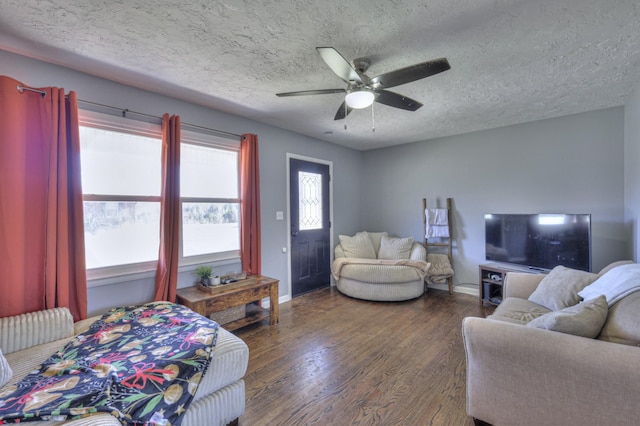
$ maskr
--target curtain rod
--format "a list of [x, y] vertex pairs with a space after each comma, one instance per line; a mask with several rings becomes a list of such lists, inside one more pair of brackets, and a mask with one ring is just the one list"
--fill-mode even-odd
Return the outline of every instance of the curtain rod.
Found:
[[[78, 99], [78, 103], [80, 103], [109, 109], [121, 112], [123, 117], [126, 117], [126, 114], [132, 114], [157, 120], [161, 121], [162, 117], [152, 115], [144, 113], [133, 111], [125, 108], [121, 108], [89, 101]], [[232, 133], [193, 124], [187, 123], [181, 123], [181, 127], [188, 129], [195, 129], [204, 131], [228, 138], [235, 138], [240, 139], [242, 135]]]
[[28, 91], [39, 93], [41, 94], [43, 98], [46, 97], [47, 92], [45, 90], [41, 90], [28, 87], [18, 84], [17, 87], [18, 92], [23, 93], [25, 90]]
[[[155, 116], [126, 109], [111, 106], [93, 102], [80, 99], [78, 99], [78, 103], [82, 103], [86, 104], [114, 110], [121, 111], [123, 117], [125, 117], [127, 113], [138, 115], [154, 119], [161, 120], [162, 117]], [[187, 128], [202, 130], [226, 137], [231, 137], [240, 139], [242, 135], [209, 128], [202, 126], [186, 123], [182, 123], [181, 126]], [[36, 89], [21, 85], [17, 85], [17, 90], [22, 94], [25, 90], [41, 94], [43, 98], [46, 97], [47, 92], [44, 90]]]

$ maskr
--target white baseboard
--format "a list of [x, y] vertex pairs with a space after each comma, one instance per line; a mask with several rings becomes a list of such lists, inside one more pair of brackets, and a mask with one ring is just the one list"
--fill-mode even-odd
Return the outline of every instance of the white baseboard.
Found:
[[[286, 295], [284, 296], [280, 296], [278, 302], [278, 304], [282, 304], [291, 300], [291, 296], [290, 295]], [[270, 307], [270, 299], [266, 298], [262, 300], [262, 307], [266, 309]]]
[[[456, 293], [471, 295], [479, 298], [479, 289], [477, 284], [460, 284], [453, 287], [453, 291]], [[444, 284], [429, 284], [427, 288], [432, 288], [438, 290], [448, 291], [448, 285]], [[291, 300], [291, 295], [285, 295], [279, 297], [278, 303], [281, 304], [287, 302]], [[270, 307], [270, 300], [267, 298], [262, 300], [262, 307], [266, 309]]]
[[[453, 289], [454, 293], [458, 293], [470, 295], [477, 297], [479, 297], [479, 288], [477, 284], [460, 284], [454, 286]], [[438, 290], [448, 291], [448, 284], [429, 284], [427, 288], [432, 288]]]

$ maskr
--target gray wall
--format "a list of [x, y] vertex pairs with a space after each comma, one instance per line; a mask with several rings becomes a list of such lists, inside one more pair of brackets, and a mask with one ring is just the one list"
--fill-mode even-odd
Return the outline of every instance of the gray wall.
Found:
[[[276, 211], [287, 211], [286, 188], [286, 154], [290, 153], [333, 162], [334, 214], [334, 236], [339, 233], [350, 234], [359, 229], [360, 207], [354, 202], [354, 195], [361, 192], [362, 153], [356, 151], [197, 105], [126, 86], [121, 84], [0, 50], [0, 74], [9, 76], [33, 87], [57, 86], [76, 91], [79, 99], [117, 107], [127, 108], [133, 111], [159, 116], [166, 112], [180, 115], [182, 122], [238, 134], [253, 133], [258, 135], [260, 148], [262, 243], [262, 273], [280, 280], [280, 296], [286, 299], [289, 293], [287, 254], [282, 253], [282, 248], [287, 246], [288, 233], [286, 227], [287, 221], [276, 221]], [[90, 283], [89, 294], [89, 314], [96, 314], [114, 306], [146, 302], [153, 298], [153, 274], [141, 274], [134, 277], [111, 279]], [[195, 266], [180, 269], [179, 287], [192, 285], [195, 280], [192, 272]], [[240, 271], [240, 266], [237, 261], [215, 266], [218, 271]]]
[[477, 132], [384, 149], [364, 152], [364, 190], [361, 197], [363, 227], [370, 230], [386, 230], [400, 236], [412, 236], [419, 241], [423, 241], [422, 198], [426, 198], [429, 206], [434, 207], [439, 198], [442, 207], [446, 197], [452, 197], [454, 205], [454, 238], [456, 246], [454, 256], [455, 284], [478, 283], [478, 265], [484, 262], [484, 213], [590, 213], [592, 217], [592, 269], [597, 271], [608, 263], [625, 257], [626, 245], [624, 222], [623, 170], [624, 134], [624, 108], [615, 108]]
[[625, 160], [624, 167], [625, 175], [624, 179], [625, 211], [625, 221], [628, 237], [628, 251], [630, 258], [637, 262], [639, 257], [638, 248], [638, 242], [640, 238], [640, 230], [638, 226], [638, 219], [640, 215], [640, 85], [638, 85], [632, 93], [625, 105]]
[[[386, 230], [401, 237], [410, 235], [422, 242], [422, 198], [426, 197], [431, 207], [451, 196], [454, 200], [455, 282], [477, 284], [477, 265], [484, 262], [484, 214], [491, 212], [571, 212], [592, 214], [593, 248], [593, 269], [597, 270], [611, 261], [628, 257], [632, 247], [637, 260], [638, 229], [636, 223], [640, 208], [640, 90], [636, 89], [627, 106], [432, 140], [362, 153], [211, 109], [134, 88], [0, 50], [0, 72], [32, 86], [57, 86], [76, 91], [81, 99], [159, 116], [165, 112], [181, 115], [183, 122], [235, 133], [255, 133], [259, 135], [260, 152], [262, 213], [262, 272], [281, 280], [280, 295], [286, 299], [289, 291], [287, 255], [281, 252], [288, 242], [287, 221], [275, 221], [276, 211], [286, 211], [286, 153], [333, 161], [334, 216], [333, 235], [352, 234], [359, 230]], [[142, 274], [134, 277], [93, 282], [89, 291], [89, 313], [94, 314], [118, 305], [144, 302], [153, 298], [153, 274]], [[179, 287], [192, 285], [194, 266], [180, 269]], [[215, 266], [221, 272], [241, 269], [237, 260]]]

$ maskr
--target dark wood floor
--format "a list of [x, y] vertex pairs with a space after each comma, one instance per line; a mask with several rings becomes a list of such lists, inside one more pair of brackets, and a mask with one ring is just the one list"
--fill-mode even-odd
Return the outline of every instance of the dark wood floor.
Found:
[[461, 320], [467, 316], [486, 316], [493, 308], [479, 306], [477, 297], [431, 290], [419, 299], [403, 302], [369, 302], [350, 298], [333, 289], [324, 289], [298, 297], [280, 306], [280, 324], [273, 326], [263, 322], [233, 332], [247, 343], [251, 352], [246, 377], [246, 410], [238, 423], [243, 426], [276, 425], [473, 425], [465, 412], [465, 357], [461, 337]]

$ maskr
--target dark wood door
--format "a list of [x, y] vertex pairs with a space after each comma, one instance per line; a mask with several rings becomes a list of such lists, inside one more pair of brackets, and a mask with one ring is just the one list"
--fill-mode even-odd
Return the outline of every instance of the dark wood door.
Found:
[[330, 225], [329, 165], [291, 158], [290, 163], [290, 220], [292, 297], [330, 285]]

